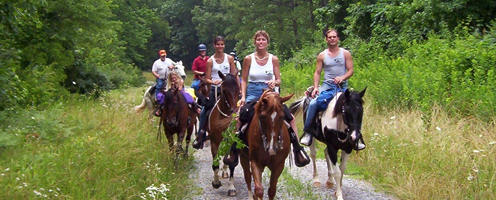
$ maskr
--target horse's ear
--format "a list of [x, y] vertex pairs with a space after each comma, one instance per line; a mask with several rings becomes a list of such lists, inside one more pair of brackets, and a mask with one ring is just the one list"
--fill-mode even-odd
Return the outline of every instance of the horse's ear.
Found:
[[345, 92], [345, 97], [348, 98], [350, 97], [351, 91], [348, 89], [346, 89]]
[[366, 87], [359, 93], [362, 98], [363, 98], [364, 95], [366, 91], [367, 87]]
[[291, 94], [285, 97], [282, 97], [281, 99], [281, 103], [282, 103], [288, 100], [294, 96], [294, 94]]
[[220, 77], [223, 81], [225, 79], [225, 75], [220, 71], [218, 71], [219, 78]]

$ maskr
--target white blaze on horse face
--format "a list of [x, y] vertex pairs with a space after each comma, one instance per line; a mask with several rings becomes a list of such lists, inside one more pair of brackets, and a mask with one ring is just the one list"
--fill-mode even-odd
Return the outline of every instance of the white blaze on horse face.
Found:
[[[273, 138], [275, 137], [275, 133], [273, 129], [272, 128], [271, 133], [269, 149], [269, 155], [275, 155], [276, 153], [274, 149], [274, 140]], [[272, 123], [271, 123], [273, 126], [275, 118], [277, 115], [276, 111], [275, 113], [274, 111], [271, 115]]]

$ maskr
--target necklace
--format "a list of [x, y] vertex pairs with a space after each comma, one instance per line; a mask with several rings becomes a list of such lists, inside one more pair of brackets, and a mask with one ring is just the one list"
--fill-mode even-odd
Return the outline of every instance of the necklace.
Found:
[[269, 56], [265, 55], [263, 58], [259, 58], [255, 53], [255, 58], [258, 60], [263, 60], [267, 58]]

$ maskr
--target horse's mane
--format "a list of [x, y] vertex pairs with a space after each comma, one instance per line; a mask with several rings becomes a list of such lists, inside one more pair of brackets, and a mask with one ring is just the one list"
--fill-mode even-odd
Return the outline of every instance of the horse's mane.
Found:
[[[362, 106], [364, 102], [359, 93], [355, 91], [349, 90], [347, 89], [346, 91], [341, 94], [338, 98], [335, 106], [333, 111], [333, 115], [334, 117], [338, 114], [342, 112], [343, 106], [350, 103], [358, 103]], [[349, 101], [347, 103], [346, 99], [347, 95], [349, 97]], [[339, 94], [338, 92], [336, 95]]]

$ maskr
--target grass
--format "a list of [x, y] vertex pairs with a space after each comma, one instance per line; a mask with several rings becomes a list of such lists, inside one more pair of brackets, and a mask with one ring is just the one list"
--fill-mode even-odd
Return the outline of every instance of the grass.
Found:
[[189, 172], [192, 168], [192, 160], [186, 159], [175, 160], [164, 143], [159, 143], [156, 139], [156, 122], [151, 124], [146, 115], [135, 114], [132, 107], [140, 102], [139, 98], [142, 94], [144, 88], [134, 88], [113, 91], [96, 100], [82, 98], [69, 100], [65, 103], [54, 106], [44, 111], [23, 110], [23, 115], [7, 120], [11, 125], [3, 127], [1, 134], [10, 134], [17, 138], [19, 145], [13, 145], [0, 148], [0, 195], [2, 199], [30, 199], [39, 198], [62, 199], [138, 199], [149, 194], [147, 189], [153, 190], [152, 186], [159, 187], [162, 183], [167, 188], [155, 188], [155, 197], [161, 196], [160, 189], [170, 199], [184, 199], [188, 194], [183, 192], [191, 189], [188, 179]]

